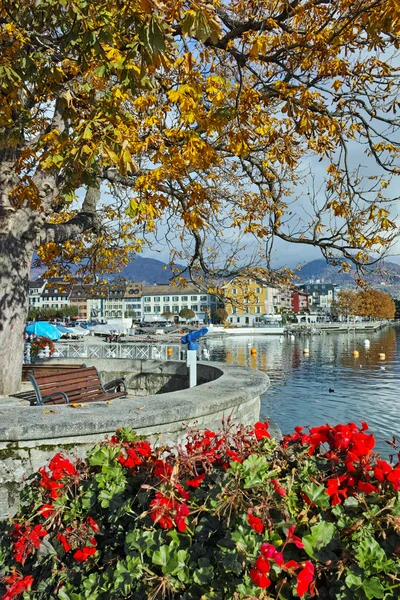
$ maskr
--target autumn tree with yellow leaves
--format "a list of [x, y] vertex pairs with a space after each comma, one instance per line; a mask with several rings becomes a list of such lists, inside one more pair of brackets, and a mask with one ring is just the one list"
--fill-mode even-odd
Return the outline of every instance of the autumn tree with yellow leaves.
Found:
[[[0, 268], [2, 275], [0, 310], [0, 394], [14, 391], [18, 386], [27, 303], [27, 285], [31, 261], [35, 250], [52, 273], [71, 264], [100, 273], [114, 268], [142, 249], [149, 239], [169, 245], [172, 259], [185, 260], [192, 279], [248, 271], [256, 264], [267, 281], [277, 281], [270, 263], [275, 239], [319, 247], [327, 260], [369, 265], [371, 253], [383, 251], [397, 233], [387, 196], [392, 176], [397, 173], [399, 76], [394, 55], [398, 47], [400, 27], [400, 0], [216, 0], [212, 2], [175, 0], [0, 0]], [[307, 166], [321, 160], [326, 180], [307, 196]], [[367, 169], [353, 163], [355, 148], [364, 152]], [[252, 242], [260, 256], [244, 261]]]
[[374, 319], [393, 319], [395, 315], [395, 304], [391, 295], [381, 291], [370, 288], [366, 288], [358, 291], [352, 290], [343, 290], [339, 292], [335, 301], [334, 308], [335, 314], [345, 317], [348, 320], [356, 316]]

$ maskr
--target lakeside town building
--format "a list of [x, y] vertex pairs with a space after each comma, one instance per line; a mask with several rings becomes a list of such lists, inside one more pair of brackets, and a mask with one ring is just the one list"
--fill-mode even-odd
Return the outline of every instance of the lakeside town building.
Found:
[[234, 326], [252, 326], [281, 321], [284, 315], [298, 315], [311, 312], [327, 316], [334, 299], [334, 286], [330, 284], [302, 284], [292, 289], [267, 286], [254, 279], [244, 278], [236, 278], [225, 284], [224, 289], [227, 299], [224, 306], [216, 295], [204, 292], [191, 283], [184, 288], [167, 284], [147, 285], [126, 280], [105, 284], [67, 284], [60, 278], [48, 278], [29, 282], [29, 309], [51, 308], [56, 309], [68, 306], [77, 306], [77, 318], [88, 321], [103, 322], [119, 320], [126, 325], [136, 322], [146, 322], [153, 323], [167, 320], [163, 314], [170, 313], [168, 320], [175, 321], [180, 320], [179, 313], [184, 309], [191, 309], [195, 314], [194, 321], [210, 323], [213, 319], [213, 315], [218, 308], [224, 307], [228, 315], [227, 322]]

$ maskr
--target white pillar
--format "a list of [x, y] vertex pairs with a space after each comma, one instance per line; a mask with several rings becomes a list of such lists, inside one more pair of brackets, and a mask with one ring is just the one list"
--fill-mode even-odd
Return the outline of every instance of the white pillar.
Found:
[[189, 370], [189, 387], [191, 388], [197, 385], [197, 350], [187, 350], [187, 366]]

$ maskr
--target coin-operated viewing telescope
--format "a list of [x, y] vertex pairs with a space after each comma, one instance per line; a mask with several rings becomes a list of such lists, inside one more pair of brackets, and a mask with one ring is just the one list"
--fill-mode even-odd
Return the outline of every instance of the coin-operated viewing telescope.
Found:
[[198, 347], [197, 340], [201, 337], [208, 333], [208, 329], [204, 327], [199, 330], [191, 332], [187, 334], [181, 338], [181, 342], [188, 345], [187, 350], [187, 365], [189, 369], [189, 388], [197, 386], [197, 351]]

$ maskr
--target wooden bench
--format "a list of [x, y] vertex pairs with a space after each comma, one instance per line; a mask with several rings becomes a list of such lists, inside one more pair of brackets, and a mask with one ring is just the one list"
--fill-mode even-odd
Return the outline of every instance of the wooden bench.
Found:
[[84, 403], [98, 401], [105, 401], [126, 396], [127, 394], [127, 388], [124, 379], [116, 379], [104, 385], [102, 384], [99, 373], [95, 367], [88, 367], [68, 371], [36, 376], [32, 375], [28, 375], [29, 379], [33, 385], [36, 395], [37, 405], [50, 404], [59, 404]]
[[86, 367], [86, 364], [63, 364], [39, 363], [37, 364], [23, 364], [22, 369], [22, 381], [28, 381], [28, 375], [40, 376], [45, 375], [50, 375], [56, 372], [63, 372], [67, 370], [80, 369]]

